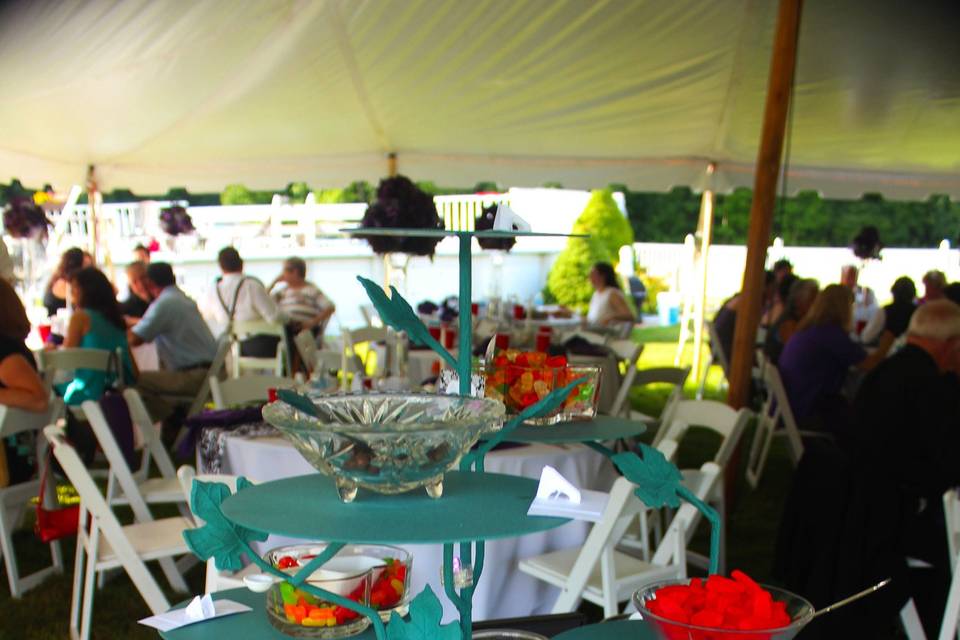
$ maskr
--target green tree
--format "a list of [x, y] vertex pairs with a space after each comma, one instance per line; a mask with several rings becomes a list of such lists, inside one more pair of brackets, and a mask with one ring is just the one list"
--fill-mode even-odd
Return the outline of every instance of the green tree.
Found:
[[225, 187], [221, 195], [221, 203], [224, 205], [241, 205], [256, 204], [256, 199], [252, 191], [241, 184], [230, 184]]
[[343, 202], [358, 203], [364, 202], [369, 203], [374, 202], [376, 195], [376, 187], [365, 181], [354, 181], [347, 186], [343, 191]]
[[601, 242], [610, 256], [616, 260], [620, 247], [633, 243], [634, 237], [633, 229], [618, 207], [609, 189], [593, 190], [589, 200], [583, 211], [574, 223], [573, 233], [589, 234]]
[[309, 186], [304, 182], [293, 182], [288, 184], [285, 192], [288, 197], [290, 202], [296, 204], [301, 204], [305, 202], [306, 198], [310, 191]]
[[597, 262], [603, 261], [610, 262], [612, 257], [603, 242], [594, 236], [589, 238], [570, 238], [565, 248], [556, 259], [548, 275], [544, 298], [556, 302], [585, 313], [594, 289], [588, 279], [589, 270]]

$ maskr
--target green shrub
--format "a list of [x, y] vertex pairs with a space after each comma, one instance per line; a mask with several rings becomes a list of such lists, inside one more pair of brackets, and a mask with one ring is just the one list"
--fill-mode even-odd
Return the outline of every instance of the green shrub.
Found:
[[545, 294], [545, 300], [551, 300], [575, 310], [585, 313], [594, 290], [588, 279], [589, 270], [596, 262], [612, 260], [603, 243], [595, 237], [590, 238], [569, 238], [566, 247], [560, 254], [549, 272]]
[[221, 203], [224, 205], [243, 205], [256, 204], [256, 199], [254, 193], [242, 184], [232, 184], [225, 187], [221, 195]]
[[638, 276], [646, 288], [647, 296], [642, 306], [642, 312], [646, 314], [657, 314], [657, 294], [661, 292], [669, 291], [670, 288], [666, 281], [658, 277], [649, 275], [644, 269], [641, 268], [636, 271]]
[[609, 189], [593, 190], [587, 205], [574, 224], [573, 233], [583, 233], [588, 234], [597, 239], [604, 245], [613, 262], [616, 262], [620, 247], [633, 243], [634, 237], [633, 231], [629, 222], [619, 209]]
[[303, 204], [305, 201], [307, 196], [310, 192], [309, 186], [304, 182], [293, 182], [288, 185], [286, 192], [291, 204]]

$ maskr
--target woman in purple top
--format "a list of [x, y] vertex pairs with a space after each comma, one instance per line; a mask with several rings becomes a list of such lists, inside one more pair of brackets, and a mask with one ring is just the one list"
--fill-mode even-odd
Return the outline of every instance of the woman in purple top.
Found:
[[794, 414], [803, 427], [834, 431], [843, 426], [850, 404], [840, 393], [851, 366], [867, 372], [883, 360], [893, 341], [893, 335], [887, 331], [882, 335], [877, 349], [870, 354], [850, 338], [853, 310], [853, 295], [849, 289], [840, 285], [830, 285], [819, 293], [807, 315], [802, 319], [795, 334], [788, 340], [780, 357], [778, 365]]

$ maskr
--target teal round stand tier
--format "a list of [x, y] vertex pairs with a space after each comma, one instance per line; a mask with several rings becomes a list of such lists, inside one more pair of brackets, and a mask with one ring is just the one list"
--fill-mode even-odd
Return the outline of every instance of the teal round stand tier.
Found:
[[571, 630], [556, 636], [552, 640], [659, 640], [659, 636], [645, 622], [638, 620], [624, 620], [590, 625]]
[[566, 523], [568, 519], [526, 516], [539, 484], [533, 479], [500, 474], [451, 471], [445, 475], [443, 497], [434, 500], [421, 490], [390, 496], [361, 490], [354, 502], [347, 504], [341, 502], [331, 478], [318, 474], [294, 477], [253, 486], [226, 499], [222, 505], [223, 514], [234, 523], [260, 532], [325, 542], [403, 544], [468, 542], [525, 535], [551, 529]]
[[646, 425], [641, 422], [610, 416], [598, 416], [592, 420], [574, 421], [542, 426], [523, 424], [504, 437], [504, 441], [522, 443], [569, 444], [573, 443], [607, 441], [642, 435], [646, 430]]
[[[245, 588], [240, 588], [221, 591], [211, 594], [214, 600], [225, 599], [234, 601], [251, 607], [252, 611], [223, 617], [160, 633], [160, 637], [167, 640], [290, 640], [290, 636], [282, 633], [270, 624], [267, 617], [265, 605], [265, 594], [254, 593]], [[375, 640], [375, 633], [371, 627], [352, 638], [354, 640]], [[177, 609], [185, 607], [190, 601], [183, 601], [172, 608]]]

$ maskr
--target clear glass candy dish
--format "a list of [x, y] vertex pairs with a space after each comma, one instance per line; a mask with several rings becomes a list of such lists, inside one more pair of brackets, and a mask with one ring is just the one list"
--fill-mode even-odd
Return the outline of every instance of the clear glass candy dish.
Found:
[[263, 418], [282, 432], [313, 467], [335, 479], [341, 499], [345, 502], [353, 502], [359, 487], [385, 494], [399, 494], [422, 486], [434, 498], [441, 497], [443, 477], [477, 441], [482, 433], [494, 431], [502, 427], [505, 409], [503, 404], [492, 399], [424, 394], [397, 393], [348, 394], [331, 396], [311, 392], [306, 396], [314, 405], [316, 416], [280, 400], [263, 408]]

